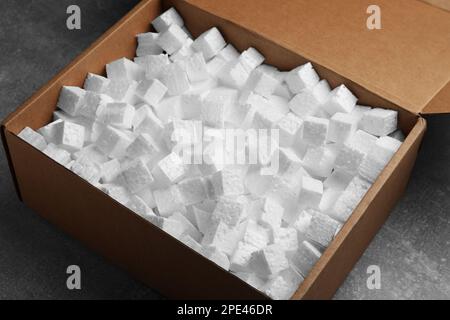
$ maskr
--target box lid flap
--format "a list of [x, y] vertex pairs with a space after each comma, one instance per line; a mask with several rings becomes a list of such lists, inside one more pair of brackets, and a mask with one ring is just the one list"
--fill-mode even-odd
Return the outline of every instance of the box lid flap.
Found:
[[223, 0], [219, 1], [203, 0], [186, 0], [191, 4], [258, 34], [267, 39], [299, 54], [305, 58], [326, 67], [359, 84], [371, 91], [414, 113], [426, 112], [431, 113], [450, 112], [450, 100], [445, 105], [440, 98], [431, 104], [437, 94], [444, 90], [442, 97], [448, 97], [450, 93], [450, 13], [421, 1], [413, 0], [378, 0], [377, 4], [381, 10], [381, 30], [369, 30], [367, 26], [368, 8], [373, 2], [368, 0], [318, 0], [314, 1], [306, 0], [277, 1], [269, 0]]

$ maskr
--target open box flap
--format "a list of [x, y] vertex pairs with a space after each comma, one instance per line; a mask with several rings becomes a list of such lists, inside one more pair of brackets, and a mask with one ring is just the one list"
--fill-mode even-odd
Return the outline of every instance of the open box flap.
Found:
[[445, 105], [441, 98], [434, 100], [435, 96], [448, 97], [450, 93], [450, 13], [421, 1], [413, 0], [378, 0], [377, 4], [381, 10], [381, 30], [369, 30], [367, 26], [368, 8], [374, 2], [367, 0], [318, 0], [314, 1], [306, 0], [277, 1], [269, 0], [223, 0], [219, 1], [203, 0], [186, 0], [191, 4], [260, 35], [269, 40], [301, 55], [307, 59], [334, 71], [413, 113], [435, 113], [450, 112], [450, 100]]
[[450, 11], [450, 1], [448, 0], [422, 0], [432, 5], [448, 11]]

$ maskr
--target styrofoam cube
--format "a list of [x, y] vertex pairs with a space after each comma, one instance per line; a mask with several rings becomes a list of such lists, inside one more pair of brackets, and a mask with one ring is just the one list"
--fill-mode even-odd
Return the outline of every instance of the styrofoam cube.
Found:
[[170, 216], [170, 219], [178, 221], [183, 225], [184, 229], [185, 229], [184, 234], [188, 235], [193, 239], [198, 242], [200, 242], [202, 238], [201, 234], [198, 230], [184, 215], [179, 212], [175, 212], [174, 214]]
[[321, 255], [320, 251], [307, 241], [302, 241], [304, 242], [299, 243], [298, 250], [292, 255], [291, 262], [293, 266], [303, 277], [307, 277], [314, 266], [319, 259], [320, 259]]
[[400, 147], [402, 143], [396, 139], [387, 136], [379, 138], [376, 142], [375, 145], [366, 157], [359, 168], [359, 174], [364, 178], [369, 181], [373, 183]]
[[233, 254], [240, 240], [242, 239], [243, 233], [245, 231], [246, 223], [242, 223], [232, 227], [225, 221], [211, 220], [213, 221], [210, 226], [205, 233], [202, 243], [203, 246], [212, 246], [229, 257]]
[[[210, 76], [214, 78], [217, 78], [222, 74], [221, 71], [228, 63], [232, 61], [236, 61], [238, 59], [235, 59], [228, 61], [221, 57], [217, 56], [207, 62], [207, 70]], [[222, 75], [225, 76], [225, 74]]]
[[230, 268], [230, 262], [228, 256], [224, 253], [220, 251], [215, 247], [211, 246], [207, 246], [202, 249], [202, 254], [207, 258], [218, 265], [220, 267], [228, 271]]
[[294, 113], [289, 113], [281, 119], [274, 127], [279, 130], [280, 146], [283, 147], [290, 147], [296, 142], [301, 139], [303, 130], [303, 120], [298, 117]]
[[52, 143], [49, 143], [45, 149], [44, 148], [43, 153], [57, 162], [62, 165], [66, 166], [71, 160], [71, 156], [69, 152], [63, 149], [58, 147]]
[[152, 21], [153, 26], [157, 32], [163, 32], [169, 28], [170, 26], [175, 24], [181, 27], [184, 26], [184, 21], [183, 19], [176, 10], [176, 9], [172, 7]]
[[132, 196], [129, 192], [124, 186], [117, 184], [102, 184], [100, 189], [112, 198], [117, 201], [123, 205], [126, 205], [130, 201]]
[[330, 94], [328, 101], [321, 106], [328, 114], [333, 115], [338, 112], [345, 113], [351, 113], [354, 109], [356, 105], [357, 99], [353, 94], [345, 85], [341, 85], [333, 90]]
[[154, 139], [148, 134], [142, 133], [135, 139], [131, 145], [127, 148], [126, 153], [129, 158], [134, 159], [145, 156], [155, 156], [161, 151]]
[[284, 208], [271, 198], [265, 198], [264, 203], [263, 210], [259, 218], [259, 222], [260, 224], [269, 228], [273, 231], [281, 227], [282, 220], [284, 212]]
[[172, 186], [165, 189], [158, 189], [154, 190], [153, 194], [154, 198], [159, 214], [164, 217], [168, 217], [175, 212], [182, 210], [184, 207], [182, 201], [181, 196], [176, 186]]
[[149, 187], [150, 188], [145, 188], [142, 190], [136, 193], [137, 196], [144, 201], [149, 208], [154, 209], [156, 208], [156, 202], [155, 202], [152, 189]]
[[77, 116], [82, 107], [83, 107], [84, 99], [86, 92], [85, 90], [77, 87], [69, 86], [63, 86], [61, 90], [57, 104], [58, 109], [59, 108], [68, 114], [72, 116]]
[[162, 121], [156, 116], [152, 109], [147, 107], [143, 109], [140, 113], [143, 118], [139, 120], [135, 118], [134, 120], [135, 126], [135, 132], [139, 134], [144, 133], [148, 134], [160, 145], [158, 141], [162, 136], [164, 132], [164, 125]]
[[361, 121], [361, 128], [367, 132], [377, 136], [385, 136], [390, 134], [397, 130], [397, 123], [398, 113], [397, 111], [378, 108], [375, 108], [366, 112], [363, 117]]
[[261, 71], [260, 69], [255, 69], [250, 75], [245, 85], [244, 90], [248, 90], [265, 97], [268, 98], [272, 95], [279, 84], [278, 79], [266, 72]]
[[391, 137], [398, 140], [398, 141], [403, 142], [405, 141], [405, 137], [406, 138], [404, 133], [399, 129], [400, 130], [397, 130], [390, 134], [389, 137]]
[[319, 206], [319, 210], [324, 213], [327, 214], [331, 214], [333, 207], [335, 204], [337, 200], [341, 195], [342, 194], [342, 190], [327, 188], [329, 189], [325, 189], [320, 203]]
[[254, 252], [251, 257], [250, 264], [252, 268], [258, 276], [265, 279], [269, 278], [286, 269], [289, 267], [289, 263], [286, 257], [285, 253], [279, 245], [273, 244], [261, 250]]
[[19, 137], [30, 144], [37, 149], [42, 151], [43, 150], [47, 147], [47, 143], [44, 137], [39, 133], [28, 127], [25, 127], [18, 135]]
[[328, 140], [332, 142], [339, 143], [343, 143], [356, 132], [358, 124], [357, 120], [353, 115], [338, 112], [334, 114], [330, 120], [330, 123], [328, 133]]
[[62, 121], [55, 124], [54, 131], [54, 142], [61, 147], [71, 152], [79, 150], [83, 147], [85, 139], [85, 129], [83, 126], [70, 122], [66, 121]]
[[289, 105], [289, 99], [288, 99], [284, 97], [275, 94], [271, 95], [267, 98], [270, 105], [278, 112], [284, 115], [286, 115], [290, 112]]
[[202, 252], [203, 248], [199, 242], [194, 239], [189, 235], [188, 234], [184, 234], [183, 236], [182, 234], [180, 241], [193, 250], [201, 254], [202, 254]]
[[299, 196], [299, 202], [301, 207], [306, 208], [311, 208], [315, 209], [319, 206], [323, 193], [323, 183], [319, 180], [313, 178], [307, 177], [303, 177], [301, 184], [301, 188]]
[[86, 91], [91, 91], [99, 94], [103, 94], [107, 93], [108, 87], [110, 84], [111, 80], [99, 75], [91, 73], [88, 73], [83, 86]]
[[239, 201], [229, 198], [222, 197], [218, 202], [212, 214], [212, 221], [215, 222], [219, 221], [224, 223], [230, 227], [235, 227], [243, 221], [245, 217], [245, 205]]
[[259, 51], [252, 47], [250, 47], [250, 48], [246, 50], [239, 56], [239, 60], [249, 73], [250, 72], [251, 72], [259, 66], [264, 62], [265, 58]]
[[324, 187], [327, 188], [338, 190], [344, 190], [348, 185], [353, 178], [353, 175], [352, 175], [347, 172], [343, 170], [335, 169], [327, 178], [324, 182]]
[[291, 91], [295, 94], [301, 93], [304, 89], [309, 89], [315, 87], [319, 83], [320, 79], [318, 75], [314, 69], [311, 63], [306, 63], [306, 64], [294, 69], [288, 73], [286, 77], [286, 81]]
[[212, 176], [212, 182], [215, 194], [223, 196], [231, 196], [244, 194], [245, 192], [244, 180], [246, 172], [244, 169], [238, 166], [227, 166]]
[[364, 159], [374, 146], [377, 140], [376, 137], [361, 130], [359, 130], [350, 137], [342, 147], [336, 159], [335, 168], [341, 171], [345, 171], [350, 174], [355, 174]]
[[230, 259], [230, 270], [236, 272], [247, 272], [251, 271], [249, 264], [251, 257], [253, 253], [259, 250], [259, 249], [252, 245], [243, 241], [240, 241], [237, 246], [236, 249]]
[[204, 122], [207, 125], [218, 128], [223, 128], [224, 126], [228, 109], [231, 104], [234, 103], [237, 98], [237, 93], [235, 90], [224, 88], [216, 88], [208, 93], [204, 99], [201, 108], [202, 114], [201, 118]]
[[193, 49], [198, 52], [201, 52], [206, 60], [209, 60], [219, 53], [226, 45], [225, 41], [219, 30], [215, 26], [201, 35], [196, 39], [192, 45]]
[[165, 95], [168, 90], [168, 88], [157, 79], [151, 80], [145, 80], [140, 82], [136, 90], [136, 95], [146, 103], [152, 106], [160, 102]]
[[123, 102], [114, 102], [112, 103], [108, 103], [102, 110], [98, 115], [98, 119], [106, 124], [114, 126], [123, 129], [130, 129], [132, 126], [135, 114], [135, 108], [131, 105], [127, 103]]
[[120, 162], [116, 159], [112, 159], [112, 160], [106, 162], [102, 164], [101, 165], [101, 182], [104, 183], [110, 183], [112, 182], [121, 174], [122, 170]]
[[164, 67], [161, 71], [160, 78], [161, 82], [168, 88], [168, 93], [173, 96], [179, 95], [184, 93], [190, 89], [190, 82], [187, 74], [185, 69], [181, 64], [177, 63], [173, 63]]
[[148, 55], [141, 57], [135, 58], [135, 62], [145, 70], [145, 75], [146, 79], [151, 80], [158, 78], [161, 74], [165, 67], [170, 64], [169, 56], [165, 54], [160, 54], [158, 55]]
[[88, 118], [95, 119], [102, 113], [108, 104], [115, 101], [109, 96], [105, 94], [101, 94], [91, 91], [87, 91], [85, 95], [83, 106], [80, 110], [79, 113], [80, 116]]
[[184, 43], [182, 47], [170, 56], [170, 60], [173, 62], [176, 62], [187, 58], [193, 55], [195, 52], [192, 47], [193, 40], [189, 38], [184, 42]]
[[175, 153], [172, 152], [165, 157], [156, 164], [152, 171], [157, 184], [163, 186], [167, 186], [181, 181], [187, 172], [185, 164], [183, 163], [183, 159]]
[[331, 173], [335, 164], [337, 156], [335, 149], [327, 145], [319, 147], [312, 147], [308, 148], [306, 153], [303, 159], [303, 165], [306, 170], [311, 174], [318, 177], [324, 178], [328, 177]]
[[141, 159], [137, 159], [126, 165], [123, 169], [122, 174], [129, 189], [132, 193], [136, 193], [149, 186], [154, 180], [150, 170], [145, 161]]
[[292, 224], [292, 227], [296, 229], [297, 231], [298, 238], [300, 244], [305, 238], [306, 240], [306, 232], [308, 229], [311, 223], [312, 217], [314, 215], [315, 211], [314, 209], [309, 209], [305, 210], [302, 210], [295, 219]]
[[299, 287], [304, 280], [303, 276], [299, 275], [296, 271], [291, 268], [288, 268], [276, 276], [272, 278], [263, 286], [262, 291], [271, 298], [275, 300], [289, 300]]
[[106, 71], [108, 79], [115, 80], [142, 81], [145, 77], [145, 70], [138, 65], [134, 62], [126, 58], [121, 58], [110, 63], [106, 65]]
[[243, 242], [252, 246], [257, 250], [261, 249], [265, 247], [270, 243], [272, 235], [269, 229], [260, 225], [253, 220], [249, 220], [243, 238]]
[[221, 83], [225, 85], [230, 87], [239, 89], [243, 88], [249, 78], [250, 74], [244, 65], [238, 60], [232, 60], [225, 64], [219, 71], [217, 76]]
[[294, 228], [290, 227], [288, 228], [277, 228], [273, 230], [273, 240], [275, 244], [279, 245], [282, 249], [287, 255], [294, 252], [298, 250], [298, 239], [297, 230]]
[[291, 111], [301, 118], [305, 118], [308, 116], [316, 116], [319, 112], [321, 110], [321, 106], [326, 103], [329, 97], [331, 90], [330, 86], [326, 80], [322, 80], [313, 87], [308, 89], [305, 89], [296, 95], [290, 100], [289, 105]]
[[186, 71], [190, 81], [193, 82], [197, 82], [206, 80], [210, 77], [205, 60], [202, 54], [200, 53], [194, 53], [193, 55], [185, 59], [186, 65]]
[[99, 164], [92, 161], [86, 157], [80, 157], [71, 164], [70, 170], [85, 180], [92, 184], [98, 183], [101, 177], [101, 168]]
[[166, 31], [162, 32], [156, 40], [156, 44], [160, 47], [167, 53], [170, 55], [182, 48], [188, 38], [187, 33], [179, 26], [174, 24], [169, 27]]
[[297, 166], [301, 166], [302, 162], [300, 158], [297, 155], [292, 149], [285, 148], [281, 148], [280, 150], [273, 155], [272, 164], [275, 160], [274, 158], [278, 157], [278, 170], [277, 174], [282, 175], [286, 173], [290, 168]]
[[130, 201], [125, 206], [143, 218], [147, 220], [150, 220], [156, 216], [152, 209], [147, 205], [143, 199], [136, 195], [133, 195], [130, 199]]
[[138, 85], [138, 81], [124, 79], [120, 80], [113, 79], [110, 83], [107, 93], [114, 101], [119, 102], [125, 102], [131, 104], [135, 104], [136, 102], [135, 92]]
[[306, 235], [309, 239], [322, 246], [326, 248], [330, 244], [334, 237], [337, 231], [340, 226], [339, 222], [324, 214], [316, 210], [312, 216], [311, 223], [306, 231]]
[[264, 175], [261, 171], [261, 167], [257, 170], [249, 171], [245, 178], [245, 185], [247, 190], [251, 193], [258, 196], [264, 196], [268, 191], [271, 187], [272, 179], [273, 181], [273, 176], [269, 175]]
[[305, 118], [303, 125], [303, 138], [305, 142], [311, 145], [318, 146], [323, 145], [326, 141], [328, 135], [329, 125], [329, 120], [321, 118], [309, 116]]
[[178, 188], [182, 198], [183, 204], [187, 206], [199, 203], [207, 199], [207, 193], [205, 181], [201, 178], [194, 178], [192, 179], [187, 179], [182, 181], [178, 183]]
[[349, 114], [351, 115], [356, 118], [356, 119], [358, 123], [358, 128], [362, 127], [361, 126], [361, 121], [363, 118], [365, 113], [371, 110], [372, 108], [368, 106], [356, 105], [352, 112]]
[[106, 126], [101, 133], [98, 138], [96, 142], [97, 147], [105, 154], [113, 158], [120, 158], [124, 156], [128, 147], [133, 141], [128, 135], [121, 131], [117, 129], [110, 126]]
[[95, 163], [100, 164], [104, 163], [108, 161], [108, 157], [103, 154], [94, 144], [91, 144], [84, 147], [78, 151], [74, 152], [72, 156], [74, 160], [76, 160], [82, 158], [86, 158]]
[[225, 61], [229, 61], [233, 60], [238, 59], [240, 55], [236, 48], [231, 44], [227, 44], [217, 55], [217, 57], [224, 59]]
[[189, 120], [196, 119], [200, 119], [201, 115], [202, 103], [202, 99], [200, 95], [198, 94], [185, 94], [181, 96], [180, 103], [180, 107], [181, 115], [182, 119]]
[[335, 219], [343, 223], [345, 223], [364, 196], [368, 190], [370, 188], [371, 184], [365, 180], [357, 176], [352, 180], [344, 191], [340, 196], [331, 210], [330, 215]]

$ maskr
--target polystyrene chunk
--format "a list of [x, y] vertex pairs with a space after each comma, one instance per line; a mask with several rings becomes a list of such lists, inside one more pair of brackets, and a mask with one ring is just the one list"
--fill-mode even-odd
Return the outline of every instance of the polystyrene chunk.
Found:
[[237, 246], [236, 249], [230, 259], [230, 270], [236, 272], [250, 272], [251, 270], [249, 264], [251, 257], [253, 253], [259, 250], [259, 249], [252, 245], [243, 241], [240, 241]]
[[198, 94], [185, 94], [181, 96], [180, 100], [180, 104], [181, 118], [184, 119], [190, 120], [195, 119], [200, 119], [201, 115], [202, 103], [202, 99], [200, 95]]
[[123, 205], [126, 205], [130, 200], [132, 195], [129, 192], [124, 186], [117, 184], [102, 184], [101, 186], [101, 190], [107, 194], [112, 198], [117, 201]]
[[108, 161], [108, 157], [103, 154], [94, 144], [90, 144], [76, 152], [75, 151], [72, 158], [76, 160], [82, 158], [86, 158], [95, 163], [100, 164], [104, 163]]
[[351, 113], [355, 107], [358, 99], [352, 93], [345, 85], [341, 85], [333, 90], [330, 94], [328, 101], [321, 107], [329, 114], [333, 115], [338, 112], [345, 113]]
[[169, 65], [170, 63], [169, 57], [165, 54], [160, 54], [158, 55], [148, 55], [141, 57], [135, 58], [135, 62], [144, 69], [146, 79], [151, 80], [155, 79], [161, 76], [162, 71], [164, 70], [165, 66]]
[[247, 223], [243, 222], [233, 227], [226, 223], [226, 221], [212, 220], [211, 224], [205, 233], [204, 237], [202, 241], [202, 245], [207, 246], [212, 246], [216, 247], [219, 251], [225, 254], [230, 257], [234, 252], [240, 240], [242, 239], [243, 233], [245, 230], [246, 224]]
[[250, 47], [250, 48], [246, 50], [239, 56], [239, 60], [249, 73], [255, 69], [259, 66], [264, 62], [265, 58], [259, 51], [252, 47]]
[[176, 186], [172, 186], [165, 189], [160, 189], [154, 190], [153, 194], [158, 211], [160, 215], [164, 217], [168, 217], [175, 212], [182, 210], [184, 207], [182, 201], [181, 196]]
[[319, 112], [321, 110], [321, 106], [328, 101], [331, 90], [330, 86], [326, 80], [322, 80], [312, 88], [303, 90], [292, 98], [289, 103], [290, 110], [302, 119], [306, 118], [308, 116], [316, 116]]
[[386, 136], [378, 139], [374, 146], [370, 152], [366, 157], [359, 168], [359, 174], [364, 178], [369, 181], [373, 183], [400, 147], [402, 143], [396, 139]]
[[100, 94], [106, 94], [111, 81], [111, 80], [99, 75], [91, 73], [88, 73], [84, 83], [84, 90], [94, 92]]
[[182, 158], [175, 153], [170, 153], [165, 157], [157, 163], [157, 165], [153, 168], [152, 172], [155, 178], [157, 184], [163, 186], [167, 186], [178, 182], [182, 180], [186, 173], [186, 167], [183, 162]]
[[253, 220], [249, 220], [245, 232], [243, 236], [243, 242], [252, 246], [257, 250], [261, 249], [267, 246], [271, 240], [271, 233], [269, 229], [265, 227], [260, 225]]
[[152, 22], [153, 27], [154, 27], [157, 32], [163, 32], [169, 28], [170, 26], [175, 24], [181, 27], [185, 25], [183, 19], [176, 10], [176, 9], [172, 7], [159, 16], [154, 20]]
[[110, 83], [107, 93], [114, 101], [119, 102], [124, 102], [128, 103], [133, 104], [137, 103], [135, 93], [138, 83], [137, 81], [124, 79], [119, 80], [113, 79]]
[[324, 182], [324, 187], [327, 188], [338, 190], [344, 190], [348, 185], [353, 178], [353, 175], [352, 175], [347, 172], [343, 170], [335, 169], [327, 178]]
[[174, 214], [170, 216], [170, 219], [178, 221], [183, 225], [184, 229], [185, 229], [184, 234], [188, 235], [193, 239], [198, 242], [201, 241], [202, 237], [201, 233], [198, 230], [184, 215], [179, 212], [175, 212]]
[[298, 249], [295, 253], [291, 255], [291, 262], [295, 270], [297, 270], [303, 277], [307, 277], [314, 266], [321, 256], [320, 251], [315, 248], [309, 241], [304, 241], [299, 244]]
[[303, 125], [303, 138], [305, 142], [311, 145], [318, 146], [325, 144], [328, 133], [329, 127], [329, 120], [310, 116], [310, 117], [305, 118]]
[[259, 69], [255, 69], [250, 75], [243, 90], [248, 90], [261, 95], [267, 98], [272, 95], [279, 84], [278, 79], [267, 73]]
[[325, 178], [331, 174], [337, 158], [337, 153], [334, 148], [327, 145], [323, 146], [317, 147], [312, 147], [308, 148], [306, 153], [303, 159], [303, 165], [306, 170], [311, 174], [318, 177]]
[[306, 239], [306, 232], [308, 229], [311, 223], [312, 217], [314, 215], [315, 211], [314, 209], [308, 209], [306, 210], [302, 210], [298, 215], [295, 220], [292, 224], [292, 227], [296, 229], [299, 240], [302, 239]]
[[113, 158], [120, 158], [124, 156], [128, 147], [133, 141], [128, 135], [121, 131], [117, 129], [107, 125], [99, 136], [96, 142], [97, 147], [105, 154]]
[[163, 49], [166, 53], [171, 54], [175, 53], [177, 51], [182, 48], [188, 38], [188, 36], [184, 30], [179, 26], [173, 23], [167, 30], [160, 34], [156, 40], [156, 44]]
[[135, 108], [131, 105], [127, 103], [121, 102], [114, 102], [112, 103], [108, 103], [102, 111], [98, 114], [98, 119], [106, 124], [120, 128], [125, 129], [130, 129], [132, 126], [135, 114]]
[[150, 187], [146, 188], [145, 188], [135, 194], [145, 202], [148, 207], [152, 209], [156, 208], [156, 204], [154, 198], [152, 189]]
[[88, 118], [95, 119], [102, 113], [108, 104], [115, 101], [109, 96], [105, 94], [101, 94], [91, 91], [87, 91], [85, 95], [83, 106], [80, 110], [79, 113], [80, 116]]
[[196, 39], [192, 45], [195, 51], [203, 53], [205, 60], [209, 60], [219, 53], [226, 45], [225, 41], [219, 30], [215, 26], [201, 35]]
[[215, 222], [219, 221], [224, 223], [231, 228], [235, 227], [241, 223], [244, 220], [246, 212], [245, 211], [245, 205], [239, 201], [229, 198], [224, 197], [219, 200], [212, 214], [212, 221]]
[[40, 134], [32, 129], [28, 127], [25, 127], [18, 135], [19, 137], [30, 144], [37, 149], [42, 151], [43, 150], [47, 147], [47, 143], [44, 137]]
[[227, 109], [236, 101], [237, 97], [237, 93], [235, 90], [224, 88], [216, 88], [208, 93], [204, 99], [202, 105], [201, 109], [202, 113], [202, 119], [205, 123], [207, 125], [218, 128], [223, 128], [225, 123], [227, 113]]
[[371, 185], [369, 182], [357, 176], [352, 180], [344, 191], [340, 196], [336, 202], [330, 214], [333, 218], [343, 223], [345, 223], [364, 196], [370, 187]]
[[86, 91], [80, 88], [71, 86], [63, 86], [61, 90], [59, 98], [57, 103], [57, 107], [61, 109], [71, 116], [75, 116], [79, 114], [79, 112], [83, 106], [84, 101], [84, 97], [86, 93]]
[[210, 76], [208, 72], [206, 63], [204, 58], [202, 54], [200, 53], [194, 53], [193, 55], [189, 57], [184, 60], [186, 64], [186, 71], [190, 81], [192, 82], [196, 82], [203, 81], [209, 79]]
[[134, 159], [145, 156], [155, 157], [161, 151], [157, 144], [152, 137], [148, 134], [143, 133], [138, 136], [131, 145], [127, 148], [126, 153], [128, 157]]
[[250, 75], [250, 73], [242, 63], [238, 60], [232, 60], [227, 63], [220, 69], [217, 75], [220, 82], [227, 86], [238, 89], [242, 89], [246, 83]]
[[65, 166], [66, 165], [71, 161], [71, 158], [70, 153], [65, 150], [58, 147], [52, 143], [49, 143], [45, 149], [43, 151], [44, 155], [45, 154], [60, 164]]
[[326, 248], [330, 243], [333, 239], [335, 235], [337, 230], [340, 226], [339, 222], [324, 214], [317, 211], [312, 215], [311, 223], [306, 231], [306, 235], [309, 239], [322, 246]]
[[230, 61], [239, 58], [240, 55], [236, 48], [231, 44], [227, 44], [217, 55], [217, 57], [224, 59], [226, 61]]
[[266, 283], [262, 289], [264, 293], [270, 297], [275, 300], [289, 300], [296, 291], [301, 283], [305, 280], [305, 279], [294, 270], [289, 268], [272, 278]]
[[274, 127], [279, 130], [280, 146], [285, 147], [290, 147], [296, 142], [300, 140], [302, 136], [303, 126], [303, 120], [297, 117], [294, 113], [289, 113], [281, 119]]
[[231, 196], [244, 194], [245, 190], [244, 184], [244, 180], [246, 172], [245, 169], [238, 166], [226, 166], [224, 169], [214, 174], [212, 178], [212, 182], [214, 190], [216, 195]]
[[368, 106], [356, 105], [352, 112], [349, 114], [351, 115], [356, 118], [356, 119], [358, 123], [358, 128], [361, 128], [361, 121], [363, 118], [365, 113], [371, 110], [372, 108]]
[[165, 95], [168, 90], [166, 86], [156, 79], [151, 80], [145, 80], [140, 82], [136, 90], [136, 95], [146, 103], [153, 106], [160, 102]]
[[376, 137], [361, 130], [359, 130], [350, 137], [342, 147], [339, 152], [335, 163], [335, 168], [341, 171], [345, 171], [350, 174], [354, 175], [357, 171], [362, 162], [374, 146], [377, 140]]
[[145, 70], [138, 65], [134, 62], [126, 58], [121, 58], [110, 63], [106, 65], [106, 70], [108, 78], [112, 80], [117, 80], [140, 81], [144, 79], [145, 75]]
[[301, 184], [301, 188], [299, 196], [299, 202], [301, 207], [308, 208], [312, 208], [317, 209], [320, 203], [323, 193], [323, 185], [321, 181], [308, 177], [303, 177]]
[[121, 171], [121, 166], [120, 162], [116, 159], [112, 159], [112, 160], [106, 162], [102, 164], [101, 165], [101, 182], [104, 183], [109, 183], [113, 181], [120, 175]]
[[195, 52], [192, 47], [193, 40], [189, 38], [184, 42], [184, 43], [182, 47], [170, 56], [170, 60], [173, 62], [176, 62], [187, 58], [192, 56]]
[[187, 74], [185, 69], [181, 64], [177, 63], [173, 63], [164, 67], [161, 71], [160, 78], [161, 82], [168, 88], [168, 93], [173, 96], [179, 95], [184, 93], [190, 89], [190, 82]]
[[273, 230], [273, 240], [275, 244], [279, 245], [286, 254], [289, 254], [294, 252], [297, 251], [298, 247], [298, 240], [297, 231], [294, 227], [291, 227], [287, 228], [277, 228]]
[[147, 220], [150, 220], [156, 216], [152, 209], [147, 205], [143, 199], [136, 195], [132, 195], [134, 196], [131, 196], [130, 201], [125, 206], [143, 218]]
[[207, 258], [218, 265], [220, 267], [228, 271], [230, 268], [230, 263], [229, 259], [227, 255], [216, 248], [217, 247], [211, 246], [207, 246], [202, 249], [202, 254]]
[[343, 143], [356, 132], [358, 124], [357, 119], [353, 116], [349, 114], [342, 113], [338, 113], [334, 114], [330, 120], [330, 122], [327, 139], [332, 142], [339, 143]]
[[388, 135], [397, 130], [397, 123], [398, 113], [397, 111], [378, 108], [375, 108], [366, 112], [363, 117], [361, 121], [361, 128], [367, 132], [374, 135], [379, 136], [384, 136]]
[[140, 113], [142, 118], [139, 120], [135, 118], [134, 120], [135, 126], [135, 132], [139, 134], [145, 133], [150, 135], [155, 141], [159, 146], [158, 140], [161, 139], [164, 131], [164, 125], [162, 121], [155, 114], [152, 109], [148, 108], [144, 108]]
[[77, 124], [66, 121], [62, 121], [55, 124], [54, 130], [55, 133], [53, 142], [63, 148], [71, 152], [79, 150], [83, 147], [85, 139], [85, 128]]
[[289, 267], [289, 263], [286, 257], [285, 253], [279, 245], [273, 244], [261, 250], [257, 251], [253, 253], [250, 261], [250, 265], [257, 275], [261, 277], [266, 279], [273, 276]]
[[305, 89], [313, 88], [315, 86], [319, 83], [320, 79], [318, 75], [314, 69], [311, 63], [306, 64], [301, 66], [291, 71], [286, 77], [286, 81], [290, 89], [293, 93], [297, 94], [301, 92]]
[[283, 207], [284, 211], [283, 220], [289, 224], [293, 222], [298, 215], [298, 198], [300, 190], [300, 186], [296, 186], [287, 180], [279, 177], [277, 177], [272, 181], [272, 185], [271, 189], [267, 192], [267, 197], [271, 198], [281, 206]]
[[150, 170], [144, 160], [138, 158], [129, 164], [123, 169], [122, 174], [127, 185], [129, 189], [132, 193], [136, 193], [149, 186], [154, 180]]
[[199, 203], [207, 199], [207, 193], [205, 181], [201, 178], [194, 178], [192, 179], [186, 179], [178, 183], [178, 188], [184, 205], [187, 206]]
[[180, 241], [182, 242], [190, 248], [195, 251], [201, 254], [202, 254], [203, 248], [199, 242], [194, 239], [189, 235], [188, 234], [184, 234], [183, 236], [182, 234]]
[[342, 194], [342, 190], [327, 188], [329, 189], [325, 189], [320, 203], [319, 206], [319, 210], [324, 213], [326, 214], [330, 214], [333, 207], [337, 200], [340, 196]]

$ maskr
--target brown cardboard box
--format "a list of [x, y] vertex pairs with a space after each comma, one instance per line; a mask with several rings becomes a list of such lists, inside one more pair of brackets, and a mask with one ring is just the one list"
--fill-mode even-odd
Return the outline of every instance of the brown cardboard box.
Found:
[[264, 295], [152, 225], [26, 143], [16, 136], [25, 126], [39, 128], [50, 121], [62, 85], [82, 85], [87, 72], [104, 73], [106, 63], [124, 56], [132, 58], [136, 49], [135, 34], [149, 30], [149, 24], [161, 11], [173, 5], [181, 12], [194, 36], [213, 26], [218, 26], [228, 40], [241, 50], [253, 45], [268, 58], [268, 62], [285, 70], [311, 60], [320, 76], [329, 80], [333, 86], [344, 82], [360, 99], [360, 103], [398, 110], [400, 127], [407, 135], [406, 141], [369, 191], [348, 221], [295, 294], [292, 299], [330, 299], [377, 232], [404, 191], [426, 128], [426, 123], [420, 113], [441, 113], [450, 112], [450, 13], [415, 0], [377, 0], [382, 9], [383, 29], [370, 31], [366, 28], [368, 0], [319, 1], [300, 0], [284, 1], [260, 0], [187, 0], [144, 0], [72, 63], [2, 123], [2, 138], [20, 199], [44, 217], [87, 245], [170, 298], [202, 298], [267, 299]]

